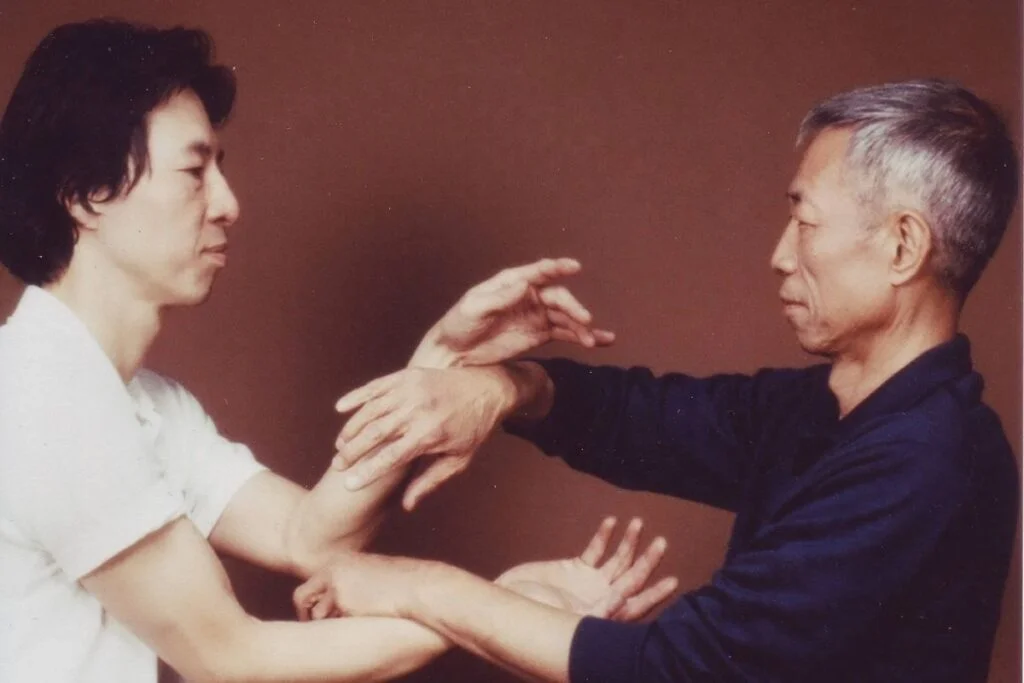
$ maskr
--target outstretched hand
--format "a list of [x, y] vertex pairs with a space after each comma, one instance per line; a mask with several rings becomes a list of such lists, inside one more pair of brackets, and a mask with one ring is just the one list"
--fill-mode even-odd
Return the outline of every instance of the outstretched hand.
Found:
[[[656, 538], [641, 555], [635, 555], [643, 523], [635, 518], [627, 529], [616, 551], [603, 561], [616, 521], [610, 517], [604, 521], [583, 552], [578, 557], [519, 565], [507, 571], [496, 580], [495, 584], [538, 602], [577, 614], [628, 621], [641, 618], [666, 599], [676, 589], [676, 578], [663, 578], [648, 588], [649, 580], [664, 555], [666, 543], [663, 538]], [[418, 586], [440, 576], [435, 572], [446, 567], [431, 561], [358, 553], [342, 553], [295, 590], [293, 600], [299, 620], [320, 619], [339, 616], [383, 616], [406, 617], [406, 610]]]
[[664, 555], [668, 543], [661, 536], [653, 540], [642, 554], [636, 555], [642, 524], [641, 520], [635, 519], [629, 524], [615, 552], [604, 560], [616, 522], [615, 518], [606, 518], [582, 553], [576, 557], [557, 560], [526, 563], [509, 569], [496, 580], [496, 584], [539, 602], [578, 614], [627, 621], [640, 619], [665, 600], [678, 586], [675, 577], [666, 577], [649, 586], [648, 582]]
[[507, 360], [554, 340], [570, 342], [589, 348], [611, 344], [614, 340], [614, 333], [593, 327], [591, 314], [566, 287], [556, 283], [561, 279], [579, 272], [582, 266], [574, 258], [542, 259], [530, 264], [506, 269], [469, 289], [432, 329], [420, 344], [409, 365], [431, 365], [425, 359], [431, 357], [432, 348], [442, 347], [455, 357], [458, 365], [489, 365]]

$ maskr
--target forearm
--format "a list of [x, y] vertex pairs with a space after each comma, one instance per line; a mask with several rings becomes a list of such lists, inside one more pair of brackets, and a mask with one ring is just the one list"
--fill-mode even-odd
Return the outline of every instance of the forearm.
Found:
[[345, 472], [329, 469], [315, 486], [300, 499], [289, 517], [285, 542], [292, 565], [292, 573], [306, 579], [336, 553], [343, 550], [362, 550], [371, 540], [384, 518], [395, 487], [405, 477], [405, 470], [388, 475], [358, 491], [349, 491], [344, 484]]
[[[386, 513], [391, 495], [398, 484], [405, 478], [408, 468], [402, 468], [357, 491], [349, 491], [344, 484], [345, 473], [330, 468], [317, 484], [296, 506], [289, 520], [286, 541], [295, 566], [295, 573], [303, 577], [307, 576], [338, 550], [360, 550], [370, 541]], [[458, 355], [441, 342], [437, 325], [425, 335], [408, 363], [408, 367], [445, 368], [458, 365]]]
[[411, 621], [383, 618], [343, 618], [309, 622], [263, 622], [252, 620], [232, 634], [220, 652], [211, 655], [217, 662], [211, 669], [212, 677], [219, 681], [274, 682], [375, 681], [389, 680], [421, 667], [445, 651], [450, 644], [435, 632]]
[[547, 454], [563, 458], [572, 468], [591, 474], [622, 488], [645, 490], [701, 501], [718, 507], [733, 508], [752, 456], [763, 409], [758, 403], [752, 378], [733, 374], [699, 378], [673, 373], [657, 377], [646, 368], [624, 368], [585, 365], [565, 359], [552, 359], [539, 362], [551, 381], [553, 401], [544, 420], [531, 422], [507, 420], [505, 426], [508, 433], [526, 438]]
[[496, 586], [467, 572], [445, 565], [434, 565], [430, 576], [418, 584], [417, 592], [402, 614], [427, 626], [459, 646], [522, 677], [537, 681], [568, 682], [569, 653], [573, 636], [581, 617], [538, 603]]

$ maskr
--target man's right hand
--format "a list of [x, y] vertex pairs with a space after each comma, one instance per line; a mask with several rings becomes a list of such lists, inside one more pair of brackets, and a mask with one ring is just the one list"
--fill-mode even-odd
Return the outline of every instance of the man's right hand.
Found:
[[535, 349], [551, 341], [564, 341], [588, 348], [611, 345], [615, 337], [613, 332], [593, 327], [591, 314], [561, 282], [581, 269], [580, 263], [573, 258], [540, 259], [530, 264], [506, 269], [469, 289], [431, 329], [420, 343], [409, 365], [421, 367], [476, 366], [499, 363]]
[[342, 430], [336, 443], [338, 454], [331, 465], [336, 469], [347, 470], [346, 486], [353, 490], [361, 488], [423, 456], [434, 459], [408, 486], [403, 496], [403, 507], [411, 510], [423, 496], [466, 468], [476, 451], [497, 425], [527, 401], [536, 401], [541, 389], [534, 385], [548, 381], [544, 373], [502, 366], [475, 368], [432, 369], [409, 368], [375, 380], [343, 396], [335, 406], [340, 413], [355, 412]]

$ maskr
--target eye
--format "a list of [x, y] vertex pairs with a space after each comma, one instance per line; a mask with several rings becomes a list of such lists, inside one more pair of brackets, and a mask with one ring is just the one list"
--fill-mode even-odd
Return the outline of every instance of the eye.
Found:
[[197, 167], [192, 167], [184, 169], [183, 170], [197, 180], [202, 181], [206, 167], [200, 166]]

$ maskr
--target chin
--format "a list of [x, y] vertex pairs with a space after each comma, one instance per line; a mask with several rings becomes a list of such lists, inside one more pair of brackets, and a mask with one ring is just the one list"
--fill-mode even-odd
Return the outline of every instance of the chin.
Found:
[[197, 282], [191, 287], [175, 292], [166, 305], [174, 307], [187, 307], [200, 305], [208, 300], [212, 294], [213, 286], [212, 280], [204, 282]]
[[820, 356], [826, 358], [831, 358], [834, 354], [834, 346], [830, 339], [815, 335], [807, 331], [796, 330], [797, 342], [803, 351], [811, 355]]

